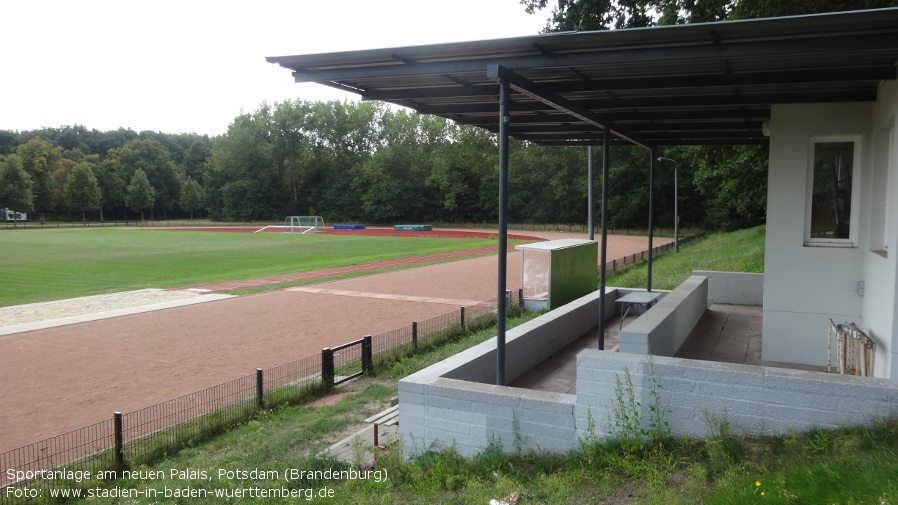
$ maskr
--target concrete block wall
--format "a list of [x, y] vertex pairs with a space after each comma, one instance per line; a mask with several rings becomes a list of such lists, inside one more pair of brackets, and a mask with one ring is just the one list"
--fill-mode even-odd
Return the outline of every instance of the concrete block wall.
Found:
[[705, 437], [709, 427], [704, 421], [709, 413], [718, 419], [726, 419], [732, 428], [752, 434], [769, 435], [814, 429], [866, 424], [878, 419], [898, 414], [898, 384], [891, 381], [823, 373], [654, 356], [651, 365], [647, 356], [587, 350], [578, 355], [577, 382], [577, 399], [574, 408], [578, 438], [589, 436], [588, 423], [590, 416], [595, 426], [592, 436], [607, 435], [613, 416], [616, 376], [624, 382], [624, 370], [628, 369], [632, 379], [634, 398], [643, 405], [642, 419], [648, 419], [647, 407], [652, 404], [651, 385], [653, 379], [661, 384], [662, 408], [674, 436]]
[[[575, 430], [573, 412], [574, 396], [495, 385], [496, 342], [494, 338], [422, 370], [399, 381], [399, 431], [402, 442], [403, 458], [441, 447], [454, 446], [464, 454], [475, 454], [487, 448], [491, 442], [499, 442], [507, 451], [515, 448], [566, 452], [572, 448]], [[511, 382], [565, 346], [596, 327], [598, 313], [599, 293], [595, 292], [506, 332], [506, 381]], [[610, 317], [613, 313], [616, 290], [609, 287], [606, 291], [606, 314]]]
[[691, 275], [708, 277], [708, 303], [748, 305], [763, 306], [763, 296], [764, 274], [760, 273], [750, 273], [705, 271], [695, 270]]
[[[495, 338], [399, 381], [399, 429], [404, 459], [426, 451], [453, 448], [470, 457], [498, 443], [505, 452], [536, 450], [565, 453], [577, 449], [581, 440], [614, 435], [615, 383], [630, 373], [634, 400], [640, 403], [642, 420], [647, 420], [653, 401], [653, 384], [660, 383], [661, 406], [674, 436], [704, 437], [712, 426], [702, 421], [707, 417], [727, 420], [733, 429], [755, 434], [778, 434], [803, 430], [865, 424], [880, 418], [898, 415], [898, 383], [884, 380], [802, 371], [673, 358], [665, 356], [591, 350], [582, 351], [577, 358], [577, 395], [570, 395], [494, 385], [495, 363]], [[508, 356], [529, 364], [551, 354], [581, 333], [581, 324], [593, 328], [599, 300], [597, 292], [508, 332]], [[694, 276], [664, 299], [690, 315], [683, 321], [664, 323], [671, 334], [693, 325], [707, 304], [707, 278]], [[506, 375], [514, 378], [526, 371], [523, 366]], [[607, 297], [612, 308], [617, 292]], [[636, 321], [650, 320], [648, 312]]]
[[669, 293], [644, 314], [627, 326], [619, 335], [619, 348], [621, 353], [650, 354], [657, 356], [673, 356], [686, 339], [708, 306], [708, 278], [704, 276], [691, 276], [673, 291]]
[[453, 448], [463, 455], [469, 457], [480, 453], [491, 444], [498, 444], [504, 451], [531, 450], [565, 453], [574, 449], [576, 427], [573, 412], [575, 396], [571, 395], [485, 384], [442, 378], [421, 386], [420, 393], [414, 394], [400, 384], [400, 431], [404, 458], [427, 451]]

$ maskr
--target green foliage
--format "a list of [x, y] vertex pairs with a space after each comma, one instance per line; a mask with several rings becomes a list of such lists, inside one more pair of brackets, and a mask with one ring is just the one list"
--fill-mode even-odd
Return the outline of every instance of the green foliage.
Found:
[[766, 216], [767, 194], [767, 166], [768, 150], [766, 146], [733, 146], [731, 147], [705, 148], [696, 147], [683, 150], [694, 168], [693, 182], [698, 191], [705, 196], [707, 204], [705, 221], [710, 228], [729, 231], [763, 224]]
[[33, 196], [33, 207], [35, 211], [40, 212], [51, 211], [53, 203], [53, 187], [51, 183], [51, 174], [60, 167], [62, 148], [53, 145], [37, 136], [17, 147], [16, 153], [21, 160], [23, 168], [30, 176], [33, 184], [32, 188]]
[[97, 209], [100, 207], [101, 199], [101, 191], [97, 180], [92, 169], [92, 163], [87, 161], [83, 161], [74, 166], [70, 175], [64, 188], [64, 196], [67, 207], [73, 210], [81, 211], [82, 217], [82, 221], [86, 222], [85, 215], [85, 211]]
[[127, 191], [126, 202], [130, 208], [141, 213], [141, 220], [143, 220], [143, 210], [151, 208], [155, 200], [156, 192], [154, 187], [150, 183], [146, 173], [138, 167], [135, 171], [128, 186]]
[[[154, 202], [160, 203], [163, 216], [166, 211], [171, 209], [180, 196], [180, 177], [169, 151], [157, 140], [136, 139], [109, 153], [109, 157], [124, 168], [126, 176], [134, 183], [134, 175], [140, 170], [154, 191]], [[145, 189], [142, 185], [139, 189], [142, 194], [137, 200], [130, 194], [131, 190], [129, 186], [129, 206], [136, 211], [146, 209], [152, 206], [152, 202], [145, 206], [134, 206], [138, 204], [145, 204]]]
[[555, 0], [519, 0], [527, 13], [534, 14], [554, 4], [544, 32], [601, 30], [716, 21], [797, 15], [890, 7], [898, 5], [897, 0], [614, 0]]
[[0, 208], [8, 208], [17, 212], [30, 212], [33, 208], [33, 202], [32, 183], [31, 178], [22, 167], [21, 161], [18, 155], [12, 154], [0, 160]]
[[642, 402], [642, 386], [636, 391], [629, 368], [625, 367], [623, 381], [618, 374], [615, 378], [615, 398], [613, 404], [609, 430], [614, 444], [619, 446], [623, 455], [636, 455], [661, 448], [663, 444], [671, 438], [669, 423], [665, 418], [669, 410], [661, 394], [662, 385], [654, 369], [654, 362], [649, 355], [644, 381], [650, 401], [645, 407]]
[[[688, 244], [681, 245], [679, 253], [669, 251], [654, 257], [653, 264], [653, 288], [673, 290], [691, 275], [693, 270], [703, 270], [760, 273], [764, 273], [765, 225], [727, 233], [718, 233]], [[606, 280], [608, 286], [641, 288], [646, 285], [647, 269], [646, 263], [642, 262], [610, 272]]]
[[196, 211], [201, 209], [204, 203], [205, 197], [203, 189], [193, 178], [189, 178], [182, 184], [179, 204], [182, 210], [190, 212], [191, 219], [193, 219], [193, 213]]

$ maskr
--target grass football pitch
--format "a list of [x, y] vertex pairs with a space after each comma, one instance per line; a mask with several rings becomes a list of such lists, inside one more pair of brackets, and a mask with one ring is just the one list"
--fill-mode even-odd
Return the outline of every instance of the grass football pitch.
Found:
[[98, 230], [39, 230], [0, 232], [0, 307], [146, 288], [169, 288], [238, 280], [343, 266], [436, 253], [450, 252], [497, 245], [496, 239], [405, 237], [303, 235], [293, 234], [260, 234], [225, 232], [201, 232], [129, 229], [102, 229]]

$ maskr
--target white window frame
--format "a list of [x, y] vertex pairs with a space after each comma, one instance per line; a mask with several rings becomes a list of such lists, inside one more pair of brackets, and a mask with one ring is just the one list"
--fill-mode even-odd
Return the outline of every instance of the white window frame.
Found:
[[[858, 135], [811, 136], [808, 146], [808, 157], [806, 181], [806, 209], [804, 239], [804, 245], [808, 247], [839, 247], [858, 248], [858, 236], [860, 205], [860, 183], [862, 136]], [[849, 238], [811, 238], [815, 145], [819, 143], [834, 143], [836, 142], [850, 142], [854, 144], [852, 166], [851, 216], [849, 222]]]

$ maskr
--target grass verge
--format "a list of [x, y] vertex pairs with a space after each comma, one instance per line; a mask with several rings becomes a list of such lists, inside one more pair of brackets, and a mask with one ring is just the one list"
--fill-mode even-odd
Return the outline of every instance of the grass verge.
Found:
[[[752, 228], [729, 233], [712, 234], [703, 239], [681, 246], [679, 252], [670, 251], [654, 256], [652, 288], [672, 290], [688, 278], [694, 270], [764, 273], [765, 225]], [[608, 286], [635, 288], [645, 288], [647, 273], [647, 263], [642, 262], [617, 269], [614, 274], [609, 274], [606, 280]]]

